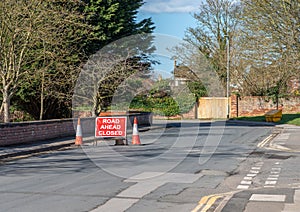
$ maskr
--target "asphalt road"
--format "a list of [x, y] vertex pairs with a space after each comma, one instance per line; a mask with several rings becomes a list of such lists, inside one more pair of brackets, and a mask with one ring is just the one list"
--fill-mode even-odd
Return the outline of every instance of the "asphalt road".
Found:
[[[254, 126], [227, 124], [221, 121], [215, 122], [174, 121], [170, 122], [159, 122], [153, 130], [140, 132], [141, 146], [115, 146], [113, 141], [99, 141], [97, 147], [92, 143], [87, 143], [81, 148], [71, 148], [60, 151], [55, 151], [37, 156], [5, 163], [0, 166], [0, 211], [121, 211], [190, 211], [199, 208], [199, 200], [208, 195], [220, 193], [231, 193], [239, 184], [240, 178], [249, 168], [249, 164], [258, 162], [250, 159], [257, 153], [257, 145], [272, 132], [273, 128], [264, 126]], [[224, 199], [226, 195], [214, 198], [215, 202]], [[235, 202], [228, 206], [230, 210], [236, 206]]]

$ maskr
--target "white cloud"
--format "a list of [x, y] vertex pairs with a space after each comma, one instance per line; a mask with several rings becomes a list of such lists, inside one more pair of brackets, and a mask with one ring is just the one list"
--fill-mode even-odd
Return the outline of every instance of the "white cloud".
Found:
[[144, 5], [141, 8], [141, 10], [147, 12], [156, 13], [169, 12], [167, 13], [176, 12], [192, 12], [196, 11], [199, 7], [201, 1], [199, 0], [146, 0]]

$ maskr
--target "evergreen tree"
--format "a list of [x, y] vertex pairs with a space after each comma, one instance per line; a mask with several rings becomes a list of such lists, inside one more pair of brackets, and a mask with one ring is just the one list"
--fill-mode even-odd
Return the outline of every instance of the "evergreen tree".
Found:
[[[17, 109], [25, 111], [32, 115], [34, 119], [66, 118], [71, 116], [72, 99], [74, 87], [78, 76], [80, 72], [81, 65], [85, 63], [89, 57], [108, 44], [119, 39], [130, 35], [151, 33], [154, 28], [150, 18], [137, 22], [136, 17], [139, 9], [144, 2], [140, 0], [136, 1], [128, 0], [123, 1], [111, 0], [92, 0], [74, 1], [48, 0], [43, 2], [43, 15], [42, 24], [36, 26], [36, 31], [41, 33], [33, 43], [26, 55], [30, 62], [24, 65], [29, 74], [24, 77], [16, 90], [17, 95], [12, 99], [12, 103]], [[140, 39], [147, 42], [139, 42], [146, 46], [151, 46], [151, 37], [145, 36]], [[114, 79], [110, 78], [109, 82], [111, 85]], [[112, 90], [116, 87], [112, 86], [107, 90]], [[120, 82], [120, 76], [115, 82]], [[149, 49], [147, 48], [141, 47], [141, 49]], [[141, 57], [141, 61], [145, 59]], [[126, 73], [123, 78], [126, 78]], [[110, 98], [106, 99], [108, 102]]]
[[92, 35], [92, 40], [87, 41], [85, 50], [88, 55], [93, 54], [98, 51], [104, 46], [112, 42], [124, 37], [138, 34], [147, 33], [152, 33], [154, 29], [153, 23], [150, 18], [137, 22], [136, 18], [137, 18], [138, 9], [143, 5], [143, 0], [84, 0], [85, 4], [83, 10], [86, 17], [86, 21], [89, 25], [93, 26]]

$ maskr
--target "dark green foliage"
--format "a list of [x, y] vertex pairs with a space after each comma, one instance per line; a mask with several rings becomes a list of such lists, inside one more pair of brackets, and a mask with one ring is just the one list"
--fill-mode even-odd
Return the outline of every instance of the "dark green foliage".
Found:
[[174, 116], [189, 112], [193, 107], [195, 103], [197, 98], [202, 96], [207, 93], [205, 89], [201, 83], [193, 82], [189, 82], [189, 86], [170, 87], [170, 80], [161, 80], [153, 85], [153, 88], [150, 90], [148, 95], [139, 95], [134, 98], [131, 103], [130, 108], [133, 109], [137, 109], [145, 111], [151, 111], [155, 114], [169, 117], [170, 116]]
[[149, 19], [145, 19], [139, 22], [136, 22], [136, 17], [139, 9], [143, 4], [143, 0], [121, 0], [123, 1], [115, 0], [84, 0], [85, 6], [81, 9], [84, 13], [86, 18], [86, 22], [93, 27], [92, 33], [92, 39], [87, 41], [85, 50], [88, 55], [93, 54], [99, 50], [104, 46], [112, 42], [124, 37], [144, 33], [151, 33], [154, 28], [153, 23], [149, 17]]
[[197, 99], [200, 99], [198, 98], [203, 97], [207, 96], [207, 90], [206, 88], [201, 82], [197, 81], [190, 81], [192, 82], [188, 82], [187, 85], [190, 91], [194, 94]]
[[[136, 23], [136, 15], [143, 2], [142, 0], [126, 0], [122, 1], [116, 0], [100, 0], [66, 1], [54, 0], [54, 1], [43, 1], [45, 17], [44, 23], [36, 27], [36, 32], [41, 32], [36, 41], [30, 48], [26, 55], [32, 62], [23, 67], [23, 69], [30, 70], [17, 89], [17, 95], [12, 99], [12, 103], [18, 110], [22, 110], [28, 112], [36, 119], [66, 118], [71, 117], [72, 97], [75, 83], [80, 71], [80, 66], [85, 63], [90, 56], [108, 44], [121, 38], [140, 33], [151, 33], [154, 28], [151, 19], [146, 19]], [[115, 84], [115, 86], [105, 87], [99, 87], [99, 98], [104, 107], [109, 107], [112, 96], [116, 87], [133, 72], [138, 70], [130, 70], [128, 74], [110, 77], [104, 80], [102, 85], [109, 84]], [[146, 53], [141, 55], [139, 59], [148, 66], [147, 58], [147, 54], [152, 51], [151, 44], [152, 37], [148, 36], [141, 36], [142, 49], [150, 50]], [[134, 63], [138, 64], [141, 62], [134, 59]]]

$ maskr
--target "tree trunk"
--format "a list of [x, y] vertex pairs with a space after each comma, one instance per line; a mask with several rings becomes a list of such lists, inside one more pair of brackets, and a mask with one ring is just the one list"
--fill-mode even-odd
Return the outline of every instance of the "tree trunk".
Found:
[[7, 90], [5, 89], [4, 88], [3, 95], [3, 101], [4, 117], [4, 123], [9, 123], [10, 121], [10, 98]]
[[45, 73], [43, 70], [42, 75], [42, 79], [41, 84], [42, 82], [41, 89], [40, 104], [40, 113], [39, 120], [43, 120], [44, 108], [44, 87], [45, 77]]

